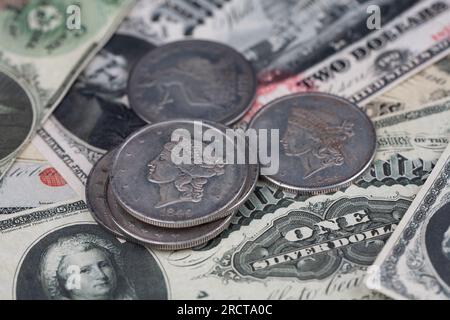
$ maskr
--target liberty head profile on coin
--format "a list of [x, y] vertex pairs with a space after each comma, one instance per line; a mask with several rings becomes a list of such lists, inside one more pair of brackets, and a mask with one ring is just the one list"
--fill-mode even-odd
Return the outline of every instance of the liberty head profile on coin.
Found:
[[[226, 163], [217, 154], [225, 155], [225, 150], [220, 150], [214, 155], [206, 152], [205, 142], [200, 138], [195, 136], [194, 131], [200, 128], [201, 131], [209, 130], [222, 139], [230, 139], [225, 133], [226, 127], [206, 122], [199, 122], [188, 120], [174, 120], [146, 126], [129, 137], [117, 152], [111, 173], [111, 186], [117, 200], [122, 207], [137, 219], [156, 226], [174, 228], [181, 228], [194, 226], [217, 220], [230, 215], [235, 208], [234, 204], [239, 200], [246, 188], [251, 171], [246, 165]], [[179, 142], [172, 141], [172, 133], [176, 130], [184, 130], [189, 133], [190, 137], [185, 139], [184, 147], [189, 149], [187, 160], [179, 163], [172, 158], [174, 151], [176, 155], [180, 149], [174, 150]], [[233, 151], [236, 155], [238, 146], [232, 144]], [[196, 156], [201, 161], [196, 161]]]
[[295, 108], [291, 110], [286, 131], [281, 141], [285, 154], [291, 157], [297, 157], [305, 170], [303, 179], [312, 178], [321, 171], [334, 166], [343, 166], [346, 156], [345, 151], [343, 147], [355, 133], [353, 129], [354, 125], [346, 120], [338, 124], [330, 123], [311, 112]]
[[232, 124], [245, 114], [250, 107], [256, 93], [257, 81], [251, 65], [240, 53], [225, 45], [209, 41], [199, 40], [185, 40], [167, 44], [155, 49], [142, 58], [136, 65], [131, 73], [128, 85], [130, 104], [133, 110], [144, 120], [151, 123], [183, 118], [193, 118], [218, 122], [225, 124]]
[[[160, 208], [179, 202], [199, 202], [202, 200], [206, 185], [209, 179], [213, 177], [225, 174], [224, 165], [219, 163], [215, 164], [209, 164], [205, 163], [197, 164], [184, 164], [176, 165], [171, 160], [171, 152], [176, 145], [175, 141], [164, 144], [163, 150], [148, 164], [148, 181], [159, 185], [160, 200], [155, 207]], [[192, 148], [193, 154], [201, 152], [192, 141]]]
[[280, 161], [278, 173], [264, 177], [271, 183], [288, 190], [309, 193], [318, 193], [332, 191], [348, 185], [368, 168], [375, 154], [376, 144], [376, 138], [374, 126], [366, 114], [355, 105], [342, 98], [324, 93], [300, 93], [287, 96], [274, 101], [267, 105], [256, 114], [250, 125], [254, 129], [278, 129], [280, 136]]

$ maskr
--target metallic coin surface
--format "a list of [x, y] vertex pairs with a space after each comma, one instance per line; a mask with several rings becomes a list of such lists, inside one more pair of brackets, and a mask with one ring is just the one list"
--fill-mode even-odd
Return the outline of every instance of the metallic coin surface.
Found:
[[122, 208], [116, 199], [111, 187], [107, 189], [107, 200], [111, 215], [117, 227], [130, 238], [141, 244], [148, 245], [156, 249], [163, 250], [179, 250], [194, 247], [204, 243], [220, 234], [223, 230], [227, 228], [233, 217], [233, 215], [208, 223], [197, 226], [186, 228], [165, 228], [152, 225], [135, 218]]
[[238, 210], [240, 206], [242, 206], [248, 199], [255, 189], [256, 185], [257, 184], [260, 172], [259, 169], [259, 165], [249, 165], [248, 168], [249, 168], [248, 177], [246, 182], [244, 188], [241, 193], [238, 200], [230, 207], [226, 209], [233, 212]]
[[30, 137], [34, 128], [36, 117], [35, 110], [35, 106], [30, 95], [26, 92], [24, 88], [10, 76], [5, 73], [0, 71], [0, 163], [6, 162], [14, 154], [19, 151]]
[[197, 40], [187, 40], [170, 43], [157, 48], [146, 55], [136, 64], [131, 73], [128, 84], [129, 99], [132, 109], [144, 120], [151, 123], [184, 118], [208, 120], [228, 124], [236, 123], [251, 106], [256, 93], [257, 81], [251, 65], [240, 53], [225, 45], [209, 41]]
[[117, 236], [123, 237], [123, 234], [113, 221], [106, 200], [106, 194], [107, 186], [109, 183], [109, 172], [111, 168], [116, 150], [113, 150], [102, 157], [93, 167], [89, 175], [86, 186], [86, 194], [85, 192], [87, 206], [96, 222]]
[[279, 129], [279, 169], [277, 173], [269, 176], [264, 176], [269, 182], [287, 190], [308, 193], [321, 193], [335, 190], [348, 185], [368, 168], [374, 158], [376, 147], [376, 134], [373, 124], [366, 114], [355, 105], [340, 97], [322, 93], [302, 93], [287, 96], [276, 100], [270, 103], [258, 112], [250, 123], [250, 127], [254, 129]]
[[[115, 158], [111, 175], [112, 187], [118, 201], [128, 212], [144, 222], [163, 227], [176, 228], [181, 228], [193, 226], [213, 221], [231, 214], [228, 208], [233, 205], [242, 193], [249, 173], [248, 166], [235, 164], [226, 164], [216, 161], [216, 157], [208, 155], [206, 151], [211, 146], [204, 143], [202, 137], [197, 137], [199, 131], [204, 132], [208, 130], [224, 141], [223, 148], [227, 145], [228, 138], [219, 127], [205, 122], [196, 122], [188, 120], [175, 120], [147, 126], [130, 136], [119, 149]], [[191, 151], [188, 157], [192, 164], [175, 164], [172, 160], [172, 151], [180, 145], [171, 141], [172, 134], [175, 130], [182, 131], [189, 135], [186, 139], [186, 145]], [[233, 151], [237, 153], [237, 146], [232, 144]], [[195, 157], [200, 157], [200, 161], [196, 161]], [[220, 151], [225, 155], [225, 150]]]

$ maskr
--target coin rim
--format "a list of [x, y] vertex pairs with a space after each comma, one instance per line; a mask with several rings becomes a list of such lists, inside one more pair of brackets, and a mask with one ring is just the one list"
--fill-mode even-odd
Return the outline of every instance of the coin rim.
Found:
[[[233, 213], [230, 209], [240, 198], [246, 185], [249, 174], [249, 170], [245, 170], [246, 177], [235, 196], [225, 205], [221, 208], [213, 212], [202, 217], [183, 221], [173, 221], [156, 219], [145, 215], [125, 204], [118, 194], [119, 194], [116, 187], [117, 181], [114, 173], [117, 172], [117, 163], [121, 153], [130, 141], [144, 132], [164, 125], [175, 123], [187, 123], [191, 124], [198, 120], [188, 119], [176, 119], [147, 125], [130, 135], [121, 145], [116, 153], [110, 174], [112, 189], [118, 202], [126, 211], [139, 220], [159, 227], [172, 228], [185, 228], [200, 225], [220, 219], [230, 215]], [[220, 131], [225, 134], [222, 130], [226, 127], [222, 124], [209, 121], [199, 121], [204, 125], [208, 125], [213, 128]]]
[[362, 114], [367, 120], [370, 126], [369, 130], [371, 131], [373, 137], [371, 155], [366, 163], [354, 174], [350, 177], [340, 182], [323, 187], [301, 187], [290, 185], [286, 183], [280, 182], [275, 179], [264, 175], [260, 175], [265, 181], [272, 185], [280, 188], [289, 192], [292, 192], [304, 194], [321, 194], [336, 191], [349, 186], [365, 172], [371, 165], [376, 155], [377, 145], [377, 136], [375, 127], [372, 120], [368, 116], [358, 105], [342, 97], [333, 94], [321, 92], [303, 92], [299, 93], [295, 93], [283, 96], [273, 100], [265, 105], [255, 113], [247, 128], [253, 128], [253, 126], [258, 117], [265, 111], [280, 102], [285, 100], [307, 96], [317, 96], [330, 97], [341, 101], [352, 107]]
[[[92, 168], [89, 174], [86, 182], [85, 193], [85, 198], [87, 207], [95, 221], [110, 232], [119, 237], [124, 237], [124, 234], [120, 232], [120, 229], [115, 230], [108, 226], [99, 216], [94, 209], [95, 206], [93, 205], [94, 201], [91, 198], [89, 190], [89, 186], [93, 182], [93, 177], [96, 171], [100, 166], [99, 164], [106, 156], [111, 155], [111, 160], [115, 159], [113, 153], [117, 152], [117, 148], [104, 154], [96, 163]], [[105, 207], [109, 210], [108, 204], [106, 200], [106, 193], [107, 187], [109, 183], [109, 169], [108, 171], [103, 186], [103, 196], [104, 194], [103, 200]]]
[[[134, 96], [131, 92], [131, 83], [133, 76], [140, 65], [148, 56], [154, 55], [158, 55], [158, 51], [171, 46], [176, 46], [185, 43], [197, 43], [200, 47], [204, 44], [212, 44], [217, 46], [221, 46], [227, 50], [231, 50], [242, 59], [243, 63], [248, 65], [251, 75], [253, 86], [251, 97], [247, 103], [235, 117], [234, 113], [231, 115], [219, 120], [215, 119], [201, 119], [203, 121], [214, 121], [229, 126], [235, 124], [243, 118], [252, 107], [257, 97], [258, 81], [255, 69], [242, 53], [230, 46], [219, 42], [201, 39], [185, 39], [183, 40], [173, 41], [153, 49], [139, 59], [130, 70], [127, 85], [128, 98], [130, 107], [138, 116], [141, 119], [145, 122], [150, 124], [169, 121], [178, 120], [177, 118], [163, 120], [157, 119], [150, 119], [142, 114], [139, 108], [134, 107], [140, 105], [135, 102]], [[182, 117], [181, 119], [186, 119], [186, 117]], [[200, 118], [196, 119], [200, 120]]]
[[250, 165], [249, 167], [249, 171], [248, 178], [244, 184], [246, 188], [243, 191], [238, 201], [234, 204], [232, 206], [229, 210], [234, 211], [238, 211], [241, 206], [246, 202], [255, 189], [260, 175], [260, 169], [259, 165]]

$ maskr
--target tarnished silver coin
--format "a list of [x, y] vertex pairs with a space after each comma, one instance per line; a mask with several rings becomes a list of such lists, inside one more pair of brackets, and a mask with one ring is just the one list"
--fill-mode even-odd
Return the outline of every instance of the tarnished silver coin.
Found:
[[259, 165], [249, 165], [248, 177], [244, 187], [241, 194], [238, 199], [232, 206], [227, 209], [228, 210], [233, 212], [238, 210], [240, 206], [242, 206], [248, 199], [255, 189], [260, 174]]
[[15, 154], [20, 150], [31, 136], [36, 123], [36, 110], [35, 102], [32, 97], [20, 83], [12, 78], [14, 77], [0, 70], [0, 163], [5, 163]]
[[120, 205], [117, 201], [111, 187], [107, 191], [107, 200], [111, 215], [117, 227], [129, 238], [134, 240], [139, 243], [150, 246], [156, 249], [163, 250], [179, 250], [193, 247], [202, 244], [215, 237], [228, 227], [232, 219], [233, 215], [208, 223], [197, 226], [186, 228], [165, 228], [145, 223], [140, 220], [133, 217], [124, 209]]
[[177, 119], [198, 119], [230, 124], [237, 122], [246, 112], [250, 108], [256, 94], [257, 82], [252, 66], [241, 54], [232, 48], [219, 43], [201, 40], [185, 40], [167, 44], [153, 50], [145, 56], [136, 64], [131, 73], [128, 84], [129, 99], [131, 107], [141, 118], [149, 123], [153, 123]]
[[109, 173], [112, 166], [114, 157], [116, 150], [107, 153], [95, 164], [90, 173], [87, 181], [85, 194], [87, 206], [96, 222], [117, 236], [123, 237], [123, 234], [113, 221], [106, 199], [106, 193], [109, 182]]
[[[229, 209], [241, 196], [249, 173], [248, 165], [228, 164], [216, 162], [216, 158], [209, 155], [206, 151], [209, 146], [204, 143], [202, 138], [197, 138], [194, 129], [204, 132], [208, 129], [224, 141], [223, 146], [227, 145], [228, 138], [221, 129], [209, 123], [186, 120], [175, 120], [147, 126], [129, 137], [120, 148], [115, 158], [111, 174], [112, 188], [121, 206], [137, 218], [143, 221], [157, 226], [175, 228], [183, 228], [202, 224], [222, 218], [232, 213]], [[179, 144], [171, 141], [172, 133], [176, 130], [183, 130], [190, 136], [186, 141], [187, 146], [192, 150], [189, 155], [191, 163], [174, 164], [171, 157], [173, 149]], [[231, 143], [235, 154], [237, 154], [237, 146]], [[195, 161], [196, 157], [200, 157], [201, 161]], [[226, 150], [221, 150], [224, 155]]]
[[366, 114], [354, 104], [345, 99], [325, 93], [301, 93], [283, 97], [270, 103], [258, 112], [250, 123], [250, 127], [254, 129], [278, 129], [280, 138], [279, 145], [279, 169], [276, 174], [264, 177], [271, 183], [287, 190], [308, 193], [321, 193], [335, 190], [348, 185], [368, 168], [374, 157], [376, 149], [376, 134], [373, 124]]

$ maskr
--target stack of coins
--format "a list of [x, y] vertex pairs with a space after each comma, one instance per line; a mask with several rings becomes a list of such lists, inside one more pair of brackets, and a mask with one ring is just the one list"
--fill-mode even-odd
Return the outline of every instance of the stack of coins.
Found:
[[[142, 57], [132, 69], [127, 88], [130, 106], [137, 115], [150, 125], [131, 135], [123, 144], [104, 156], [93, 168], [87, 182], [86, 197], [89, 208], [97, 222], [116, 235], [153, 247], [166, 250], [189, 248], [203, 243], [215, 237], [229, 225], [234, 214], [250, 195], [256, 184], [260, 166], [215, 163], [203, 158], [201, 137], [189, 152], [185, 163], [174, 163], [171, 159], [172, 150], [178, 146], [170, 137], [175, 130], [184, 129], [193, 135], [196, 122], [176, 119], [194, 119], [207, 122], [200, 123], [201, 130], [210, 129], [224, 139], [226, 127], [238, 121], [250, 108], [256, 94], [257, 82], [253, 67], [240, 53], [228, 46], [210, 41], [196, 40], [174, 42], [154, 49]], [[186, 147], [192, 147], [189, 140]]]
[[[123, 144], [103, 157], [93, 169], [87, 183], [86, 196], [88, 205], [95, 219], [107, 229], [117, 235], [160, 249], [183, 249], [201, 244], [215, 237], [229, 225], [234, 214], [254, 190], [259, 174], [259, 165], [227, 160], [229, 154], [249, 153], [248, 143], [242, 151], [227, 135], [225, 125], [233, 125], [249, 110], [255, 97], [257, 84], [255, 74], [249, 62], [239, 53], [227, 46], [209, 41], [187, 40], [172, 43], [156, 48], [141, 58], [131, 71], [127, 89], [130, 105], [137, 115], [149, 124], [126, 139]], [[270, 175], [260, 172], [266, 181], [278, 188], [294, 192], [312, 194], [332, 192], [349, 185], [367, 169], [374, 158], [376, 146], [375, 130], [371, 121], [357, 106], [345, 99], [324, 93], [300, 93], [280, 98], [263, 107], [254, 117], [249, 128], [264, 133], [275, 129], [281, 139], [276, 144], [278, 171]], [[212, 157], [210, 145], [204, 145], [213, 136], [224, 143], [220, 146], [233, 145], [233, 150], [219, 148]], [[208, 138], [201, 136], [206, 130]]]
[[[105, 155], [94, 167], [87, 182], [86, 197], [88, 206], [97, 222], [116, 235], [162, 250], [184, 249], [202, 244], [213, 238], [227, 228], [239, 206], [243, 204], [255, 188], [259, 173], [259, 165], [225, 163], [224, 159], [225, 151], [237, 153], [242, 151], [233, 143], [233, 150], [218, 150], [210, 154], [202, 139], [196, 141], [195, 136], [199, 131], [212, 133], [217, 138], [223, 138], [225, 147], [229, 138], [225, 133], [226, 126], [210, 122], [197, 122], [190, 120], [174, 120], [147, 126], [131, 135], [121, 146]], [[185, 162], [173, 161], [172, 154], [181, 146], [185, 148]], [[184, 142], [173, 142], [173, 132], [185, 132]]]

